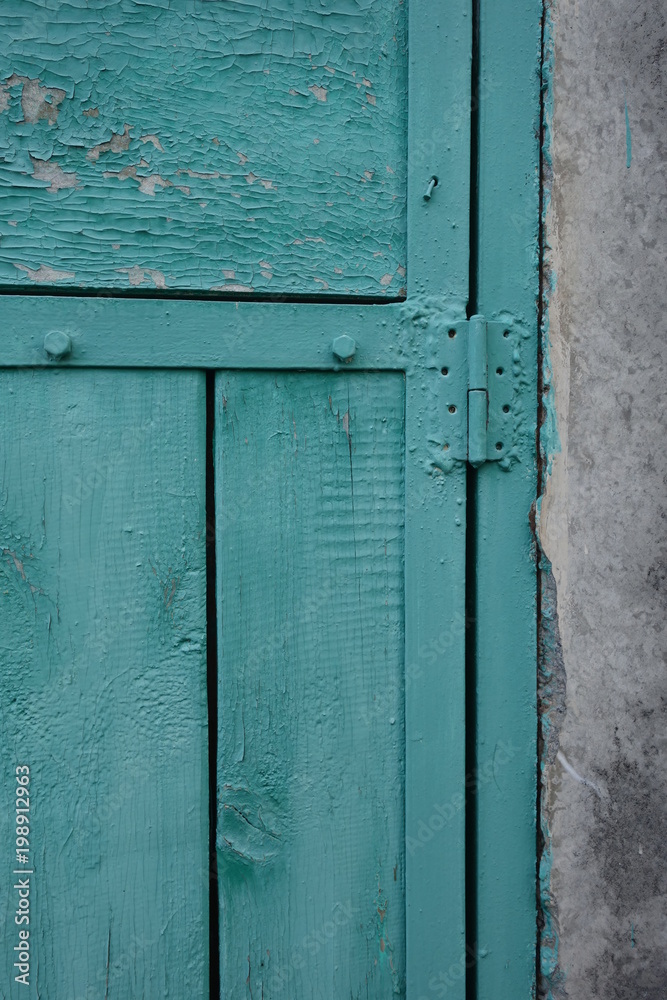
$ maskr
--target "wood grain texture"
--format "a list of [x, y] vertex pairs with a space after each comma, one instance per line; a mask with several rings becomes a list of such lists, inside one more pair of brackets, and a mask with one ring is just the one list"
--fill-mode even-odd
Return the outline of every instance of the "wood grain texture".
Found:
[[5, 285], [163, 289], [220, 289], [234, 295], [254, 292], [399, 296], [406, 283], [407, 14], [404, 0], [335, 0], [324, 5], [317, 0], [232, 0], [170, 4], [160, 0], [72, 0], [65, 4], [42, 0], [5, 0], [0, 11], [0, 179], [4, 208], [0, 231], [0, 283]]
[[43, 1000], [204, 996], [208, 981], [208, 901], [204, 532], [205, 380], [201, 373], [57, 371], [42, 372], [3, 371], [0, 375], [0, 418], [3, 429], [0, 499], [0, 704], [3, 802], [0, 817], [5, 873], [13, 860], [14, 768], [20, 763], [30, 765], [32, 890], [30, 923], [31, 989], [13, 982], [15, 892], [4, 876], [2, 886], [2, 997], [38, 996]]
[[403, 536], [404, 378], [401, 374], [248, 373], [221, 374], [217, 380], [216, 451], [216, 504], [219, 576], [220, 708], [218, 787], [222, 996], [227, 1000], [250, 997], [379, 998], [405, 995], [404, 826]]

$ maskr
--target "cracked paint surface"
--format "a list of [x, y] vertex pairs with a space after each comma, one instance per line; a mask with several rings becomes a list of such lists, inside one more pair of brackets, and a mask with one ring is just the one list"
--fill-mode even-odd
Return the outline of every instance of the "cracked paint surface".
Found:
[[[159, 1], [53, 5], [46, 0], [6, 0], [0, 12], [0, 187], [6, 208], [0, 226], [0, 284], [12, 286], [42, 281], [75, 287], [128, 288], [130, 274], [163, 274], [165, 288], [283, 293], [400, 296], [406, 262], [407, 14], [404, 0], [337, 0], [325, 10], [314, 0], [281, 0], [269, 9], [257, 0], [202, 3], [190, 0], [171, 9]], [[237, 276], [228, 288], [227, 270]]]

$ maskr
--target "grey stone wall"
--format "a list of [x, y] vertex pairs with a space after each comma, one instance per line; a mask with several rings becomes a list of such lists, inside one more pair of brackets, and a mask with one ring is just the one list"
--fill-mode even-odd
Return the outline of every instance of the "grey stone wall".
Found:
[[548, 215], [547, 260], [557, 280], [548, 307], [548, 347], [561, 450], [553, 457], [540, 517], [540, 541], [554, 573], [543, 588], [545, 623], [557, 615], [562, 655], [557, 641], [545, 643], [547, 720], [543, 806], [553, 857], [551, 883], [562, 983], [552, 978], [551, 993], [574, 1000], [667, 998], [667, 795], [666, 734], [667, 476], [665, 412], [667, 373], [667, 226], [665, 52], [667, 5], [659, 0], [558, 0], [552, 10], [555, 51], [551, 201]]

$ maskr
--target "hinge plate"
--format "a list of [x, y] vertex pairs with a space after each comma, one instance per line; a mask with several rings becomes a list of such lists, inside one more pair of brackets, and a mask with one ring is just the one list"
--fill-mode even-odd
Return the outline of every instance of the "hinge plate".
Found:
[[486, 461], [499, 461], [508, 467], [515, 447], [520, 413], [519, 398], [520, 371], [519, 334], [512, 322], [490, 321], [476, 315], [470, 319], [450, 324], [443, 332], [440, 355], [443, 360], [442, 372], [441, 415], [445, 446], [449, 457], [470, 462], [476, 466]]

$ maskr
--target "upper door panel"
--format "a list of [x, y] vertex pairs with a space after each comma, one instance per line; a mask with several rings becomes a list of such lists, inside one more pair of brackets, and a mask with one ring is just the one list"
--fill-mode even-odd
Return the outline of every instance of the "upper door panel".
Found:
[[249, 294], [316, 294], [399, 297], [404, 294], [406, 257], [407, 71], [407, 12], [404, 0], [189, 0], [177, 4], [164, 0], [5, 0], [0, 11], [0, 186], [5, 205], [0, 228], [0, 284], [6, 286], [114, 289], [184, 289]]

